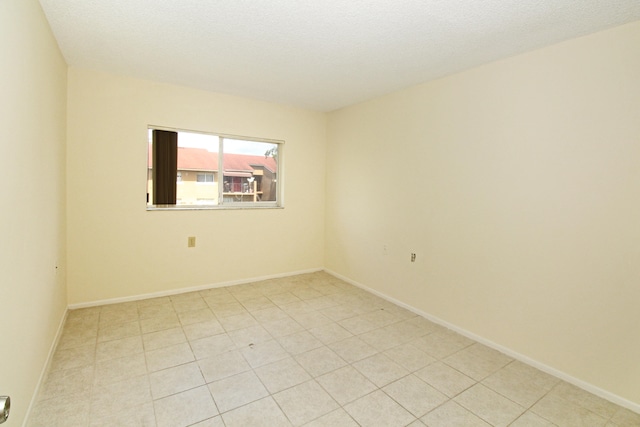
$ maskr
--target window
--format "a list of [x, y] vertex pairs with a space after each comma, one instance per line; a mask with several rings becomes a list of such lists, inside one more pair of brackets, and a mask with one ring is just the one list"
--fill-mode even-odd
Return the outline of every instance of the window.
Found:
[[180, 131], [150, 128], [148, 146], [148, 163], [147, 208], [150, 209], [243, 207], [281, 207], [281, 167], [283, 151], [283, 142], [252, 138], [234, 137], [185, 131]]
[[214, 181], [214, 174], [212, 173], [198, 173], [197, 176], [197, 182], [202, 183], [213, 183]]

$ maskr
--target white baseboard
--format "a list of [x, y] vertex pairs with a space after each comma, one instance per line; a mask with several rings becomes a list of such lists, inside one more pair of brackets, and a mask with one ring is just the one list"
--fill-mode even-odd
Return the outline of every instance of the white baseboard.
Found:
[[635, 403], [594, 385], [574, 377], [564, 372], [542, 363], [494, 342], [420, 310], [405, 303], [333, 271], [325, 268], [324, 271], [331, 275], [355, 286], [372, 293], [390, 302], [406, 309], [433, 322], [456, 332], [464, 336], [498, 351], [515, 359], [580, 388], [595, 395], [632, 411], [640, 414], [640, 404]]
[[302, 270], [291, 272], [257, 277], [231, 281], [222, 282], [191, 287], [137, 295], [132, 296], [115, 298], [74, 304], [70, 304], [68, 307], [69, 310], [105, 305], [128, 302], [174, 295], [185, 293], [217, 288], [245, 284], [266, 280], [286, 277], [323, 271], [323, 268], [314, 268], [312, 269]]
[[54, 353], [60, 340], [69, 310], [66, 309], [59, 323], [55, 337], [50, 347], [45, 364], [41, 372], [33, 394], [25, 415], [22, 426], [26, 427], [34, 406], [39, 396], [40, 391], [50, 367]]

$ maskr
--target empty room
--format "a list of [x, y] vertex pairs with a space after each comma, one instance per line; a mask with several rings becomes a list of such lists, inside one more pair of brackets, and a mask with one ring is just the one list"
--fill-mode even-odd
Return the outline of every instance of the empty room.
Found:
[[0, 246], [1, 281], [0, 424], [12, 427], [91, 426], [200, 427], [270, 426], [640, 426], [640, 4], [637, 0], [516, 2], [503, 0], [290, 1], [1, 0], [0, 9], [2, 167], [5, 177]]

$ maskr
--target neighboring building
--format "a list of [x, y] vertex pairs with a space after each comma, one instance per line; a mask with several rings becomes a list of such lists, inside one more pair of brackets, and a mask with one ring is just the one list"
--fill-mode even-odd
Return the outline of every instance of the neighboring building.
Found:
[[[212, 152], [199, 148], [192, 148], [178, 147], [177, 184], [177, 205], [218, 204], [219, 192], [219, 186], [221, 182], [223, 186], [223, 200], [229, 202], [245, 202], [276, 201], [277, 161], [272, 157], [225, 153], [223, 159], [223, 168], [222, 181], [218, 167], [218, 153]], [[152, 167], [151, 154], [149, 154], [148, 185], [149, 200], [153, 200], [152, 195]]]

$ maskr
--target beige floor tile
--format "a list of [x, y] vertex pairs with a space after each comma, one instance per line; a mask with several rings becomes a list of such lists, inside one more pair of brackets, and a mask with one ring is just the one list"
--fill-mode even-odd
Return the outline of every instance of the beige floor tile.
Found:
[[34, 408], [27, 423], [28, 427], [55, 427], [84, 426], [88, 425], [91, 404], [90, 397], [84, 394], [68, 395], [41, 401]]
[[219, 322], [220, 322], [224, 329], [228, 332], [253, 326], [258, 325], [258, 322], [248, 312], [244, 312], [246, 313], [238, 314], [226, 317], [218, 317]]
[[378, 353], [378, 350], [368, 344], [356, 336], [340, 341], [328, 345], [332, 350], [341, 357], [348, 362], [351, 363], [361, 360], [374, 355]]
[[229, 336], [238, 348], [246, 347], [252, 344], [256, 344], [272, 340], [273, 338], [269, 332], [260, 325], [256, 325], [251, 327], [237, 330], [228, 333]]
[[221, 416], [216, 416], [200, 422], [193, 425], [189, 427], [225, 427], [224, 423]]
[[253, 298], [246, 300], [242, 301], [242, 305], [244, 306], [246, 310], [253, 313], [253, 312], [265, 309], [274, 308], [276, 307], [274, 303], [271, 300], [264, 296]]
[[188, 343], [182, 343], [150, 351], [145, 353], [148, 371], [153, 372], [191, 362], [195, 360], [194, 355]]
[[309, 332], [326, 345], [349, 338], [354, 335], [338, 324], [336, 323], [331, 323], [310, 329], [309, 328]]
[[286, 358], [290, 356], [276, 340], [270, 340], [241, 348], [240, 351], [252, 368], [256, 368]]
[[187, 364], [177, 366], [151, 373], [149, 377], [151, 392], [154, 399], [158, 399], [204, 385], [205, 381], [201, 372], [199, 366], [195, 361]]
[[524, 407], [530, 407], [547, 393], [558, 383], [557, 379], [533, 368], [527, 366], [519, 362], [513, 362], [485, 379], [482, 383], [486, 386], [519, 404]]
[[286, 305], [297, 302], [300, 302], [301, 300], [290, 292], [284, 292], [279, 294], [271, 295], [268, 297], [275, 305], [280, 306]]
[[355, 401], [346, 405], [344, 408], [358, 424], [364, 427], [385, 426], [389, 427], [396, 426], [406, 426], [415, 420], [415, 417], [384, 393], [378, 390]]
[[150, 351], [186, 342], [187, 340], [182, 328], [178, 327], [142, 335], [145, 351]]
[[136, 302], [139, 312], [140, 313], [141, 313], [141, 309], [146, 307], [158, 305], [162, 305], [167, 304], [171, 302], [171, 300], [169, 296], [163, 296], [165, 297], [160, 297], [150, 298], [142, 300], [140, 300]]
[[480, 381], [507, 365], [512, 359], [506, 357], [501, 357], [485, 358], [473, 352], [474, 344], [455, 353], [447, 358], [443, 359], [445, 363], [477, 381]]
[[140, 320], [140, 326], [143, 334], [160, 331], [177, 327], [180, 327], [181, 325], [176, 313], [169, 313], [162, 316], [144, 319]]
[[215, 315], [219, 319], [225, 317], [232, 317], [232, 316], [248, 314], [248, 312], [243, 305], [238, 302], [234, 298], [233, 302], [218, 302], [212, 303], [208, 298], [209, 306]]
[[418, 327], [421, 331], [422, 336], [433, 333], [438, 332], [442, 333], [447, 329], [421, 316], [414, 315], [407, 319], [406, 322], [413, 325]]
[[386, 351], [384, 354], [395, 362], [402, 366], [410, 372], [414, 372], [436, 361], [437, 360], [430, 356], [426, 353], [410, 344], [404, 344]]
[[98, 343], [96, 349], [96, 360], [99, 361], [128, 356], [144, 352], [142, 336], [137, 335], [131, 337]]
[[361, 315], [363, 319], [368, 321], [380, 328], [390, 325], [399, 321], [400, 319], [383, 309], [380, 309]]
[[199, 360], [211, 357], [234, 350], [237, 348], [234, 343], [228, 335], [225, 333], [196, 340], [190, 343], [197, 361]]
[[476, 384], [453, 399], [459, 404], [494, 426], [507, 426], [522, 414], [526, 409], [486, 387], [481, 384]]
[[453, 397], [474, 385], [476, 381], [470, 378], [445, 364], [440, 362], [436, 362], [422, 369], [415, 372], [415, 375], [429, 384], [449, 397]]
[[39, 396], [39, 400], [44, 400], [73, 394], [88, 395], [91, 391], [94, 378], [94, 365], [83, 367], [49, 372], [47, 377], [42, 386]]
[[174, 300], [174, 296], [171, 297], [173, 306], [176, 313], [180, 313], [192, 311], [197, 310], [207, 309], [208, 307], [203, 298], [198, 295], [190, 298]]
[[350, 366], [349, 365], [318, 377], [316, 380], [340, 405], [344, 405], [368, 394], [377, 389], [377, 386], [371, 382], [357, 370]]
[[249, 365], [239, 351], [230, 351], [228, 352], [219, 354], [215, 356], [204, 359], [198, 361], [198, 363], [207, 383], [208, 383], [235, 375], [247, 371], [251, 369]]
[[128, 378], [122, 381], [96, 387], [92, 394], [91, 405], [91, 417], [97, 419], [109, 418], [121, 411], [152, 402], [152, 398], [150, 390], [149, 379], [146, 374], [140, 376]]
[[369, 380], [379, 387], [382, 387], [409, 374], [407, 370], [393, 361], [388, 357], [381, 353], [354, 363], [352, 366], [362, 373]]
[[204, 386], [160, 399], [154, 401], [154, 405], [157, 423], [157, 427], [185, 427], [210, 418], [218, 414], [218, 410], [208, 389], [205, 385]]
[[74, 309], [69, 310], [67, 317], [67, 323], [72, 324], [77, 322], [84, 323], [97, 323], [99, 319], [100, 312], [102, 309], [102, 307], [86, 307], [88, 308]]
[[311, 379], [310, 375], [291, 357], [265, 365], [254, 370], [262, 382], [271, 393], [275, 393], [302, 383]]
[[555, 425], [532, 412], [528, 411], [523, 414], [514, 421], [509, 427], [552, 427]]
[[316, 311], [332, 307], [338, 304], [334, 299], [327, 296], [320, 297], [306, 300], [305, 301], [310, 309]]
[[251, 313], [256, 320], [261, 323], [265, 323], [279, 320], [284, 319], [290, 317], [285, 312], [275, 305], [274, 307], [271, 307], [258, 310]]
[[406, 308], [395, 305], [390, 303], [389, 305], [385, 307], [385, 310], [397, 317], [399, 319], [403, 321], [411, 319], [415, 319], [419, 317], [413, 312]]
[[273, 399], [270, 396], [222, 414], [223, 421], [226, 427], [288, 427], [292, 425], [288, 419]]
[[557, 384], [551, 392], [551, 394], [589, 410], [599, 415], [604, 418], [610, 418], [616, 413], [618, 406], [610, 402], [566, 382], [562, 381]]
[[292, 290], [292, 294], [296, 296], [302, 300], [307, 300], [317, 298], [322, 296], [323, 295], [319, 292], [309, 287], [305, 287], [307, 288], [299, 288]]
[[[320, 272], [120, 304], [69, 311], [62, 333], [27, 426], [115, 426], [138, 427], [176, 426], [205, 427], [304, 425], [320, 426], [397, 425], [417, 427], [510, 425], [514, 426], [594, 426], [621, 427], [640, 426], [640, 416], [509, 357], [325, 273]], [[285, 413], [272, 397], [276, 395]]]
[[223, 413], [263, 398], [269, 395], [269, 393], [254, 372], [248, 371], [210, 383], [208, 386], [220, 412]]
[[102, 342], [125, 338], [133, 336], [141, 335], [141, 324], [137, 320], [132, 322], [123, 323], [101, 327], [98, 331], [98, 336], [97, 341]]
[[615, 423], [616, 426], [621, 427], [635, 427], [640, 426], [640, 414], [631, 411], [625, 408], [620, 407], [611, 419], [611, 422]]
[[435, 389], [414, 375], [409, 375], [398, 380], [382, 388], [383, 391], [415, 416], [419, 418], [448, 400], [448, 397]]
[[188, 340], [191, 341], [223, 333], [225, 333], [224, 329], [218, 320], [211, 320], [209, 321], [201, 322], [183, 326], [183, 330]]
[[380, 351], [385, 351], [402, 344], [406, 343], [406, 340], [393, 332], [385, 328], [381, 328], [359, 335], [361, 339]]
[[600, 427], [606, 424], [606, 419], [578, 405], [563, 399], [554, 394], [548, 394], [535, 404], [531, 409], [531, 411], [543, 418], [548, 420], [560, 427], [582, 426], [587, 427]]
[[[291, 313], [291, 317], [306, 329], [310, 329], [333, 323], [331, 319], [324, 315], [320, 312], [316, 311], [310, 311], [306, 304], [303, 304], [300, 312], [295, 313]], [[283, 310], [291, 309], [291, 305], [283, 308]]]
[[149, 318], [160, 317], [168, 315], [175, 314], [175, 311], [168, 297], [164, 302], [160, 302], [156, 304], [143, 305], [138, 307], [139, 315], [141, 320]]
[[106, 385], [123, 381], [127, 379], [147, 374], [145, 357], [143, 353], [120, 358], [101, 361], [96, 363], [96, 368], [94, 378], [94, 385], [99, 386]]
[[302, 326], [291, 317], [287, 316], [287, 317], [277, 320], [266, 322], [262, 324], [265, 329], [274, 337], [280, 337], [290, 335], [297, 332], [304, 330], [303, 326]]
[[125, 427], [151, 427], [156, 425], [155, 413], [152, 401], [138, 406], [130, 407], [119, 410], [104, 418], [92, 418], [91, 420], [90, 427], [110, 427], [114, 426]]
[[328, 347], [321, 347], [295, 356], [296, 361], [313, 377], [316, 377], [332, 371], [347, 365], [347, 363]]
[[320, 341], [307, 331], [301, 331], [293, 334], [277, 338], [277, 340], [288, 353], [295, 355], [303, 353], [324, 346]]
[[[215, 308], [227, 304], [231, 304], [238, 303], [238, 300], [225, 288], [216, 288], [218, 289], [213, 289], [201, 291], [201, 295], [209, 307], [215, 312]], [[216, 292], [221, 289], [225, 292]]]
[[89, 345], [95, 345], [98, 333], [97, 323], [95, 327], [87, 328], [83, 327], [69, 328], [65, 327], [59, 341], [57, 348], [58, 350]]
[[288, 418], [294, 426], [300, 426], [317, 418], [331, 412], [339, 407], [335, 400], [315, 381], [311, 380], [283, 391], [274, 394], [273, 397]]
[[423, 337], [426, 333], [421, 327], [416, 325], [412, 322], [404, 320], [402, 320], [387, 326], [386, 329], [394, 334], [398, 335], [400, 339], [404, 342], [410, 342], [416, 339]]
[[357, 427], [359, 426], [348, 413], [341, 408], [339, 408], [304, 425], [306, 427]]
[[183, 326], [207, 321], [216, 320], [216, 319], [212, 311], [208, 307], [202, 309], [179, 312], [178, 315], [180, 322]]
[[426, 335], [419, 339], [412, 341], [413, 345], [434, 357], [439, 359], [443, 359], [473, 344], [473, 341], [452, 331], [446, 330]]
[[429, 427], [491, 427], [491, 425], [464, 408], [453, 401], [448, 401], [421, 418], [421, 421]]
[[118, 304], [112, 307], [108, 306], [104, 307], [100, 314], [99, 323], [100, 328], [117, 324], [130, 322], [139, 320], [137, 305], [122, 306]]
[[334, 306], [322, 309], [320, 311], [323, 315], [336, 322], [357, 316], [357, 314], [350, 308], [346, 305], [342, 304], [340, 305], [334, 305]]

